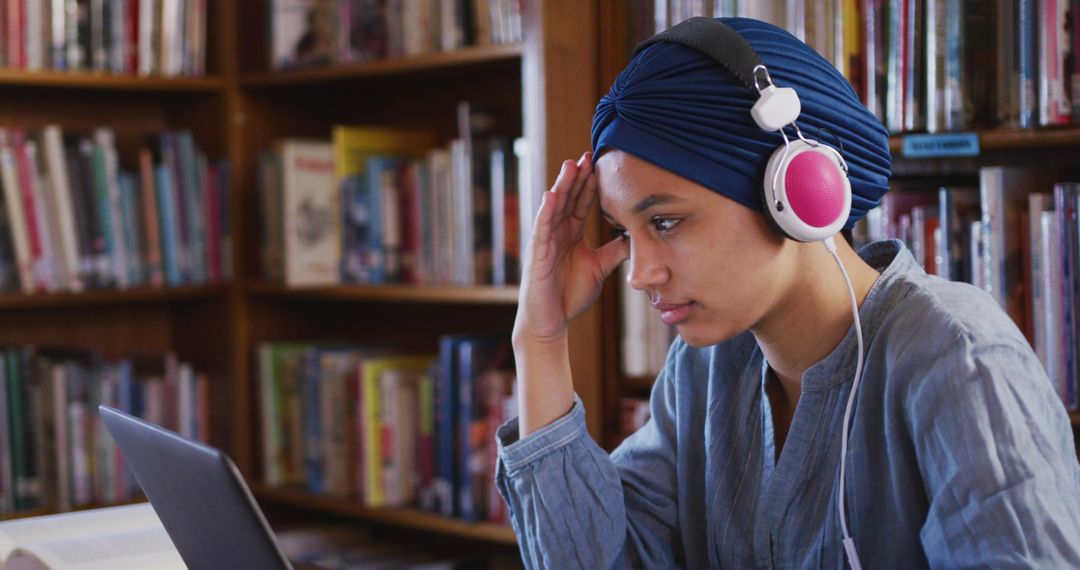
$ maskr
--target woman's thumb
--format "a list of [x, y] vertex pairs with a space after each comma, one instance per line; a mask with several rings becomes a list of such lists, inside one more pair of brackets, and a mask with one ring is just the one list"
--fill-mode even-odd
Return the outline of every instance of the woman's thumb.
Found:
[[597, 253], [599, 264], [603, 279], [606, 279], [617, 266], [629, 257], [630, 250], [629, 245], [629, 241], [619, 236], [598, 249]]

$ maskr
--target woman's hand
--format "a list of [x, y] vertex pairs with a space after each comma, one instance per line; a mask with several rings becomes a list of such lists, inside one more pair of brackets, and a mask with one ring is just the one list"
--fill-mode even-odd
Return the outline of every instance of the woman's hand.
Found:
[[564, 340], [568, 324], [597, 300], [605, 279], [629, 254], [629, 244], [619, 237], [597, 249], [591, 248], [584, 238], [586, 220], [597, 193], [597, 182], [593, 170], [591, 153], [587, 152], [576, 163], [567, 159], [551, 190], [545, 193], [534, 223], [532, 239], [525, 252], [517, 315], [513, 336], [516, 345], [527, 344], [549, 345]]

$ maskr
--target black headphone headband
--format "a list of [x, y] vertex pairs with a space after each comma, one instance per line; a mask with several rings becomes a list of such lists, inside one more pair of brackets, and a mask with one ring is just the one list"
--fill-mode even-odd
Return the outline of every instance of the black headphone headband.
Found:
[[762, 63], [758, 55], [744, 38], [736, 31], [720, 21], [703, 17], [693, 17], [651, 37], [638, 45], [634, 52], [634, 57], [643, 49], [657, 42], [666, 41], [681, 44], [705, 54], [731, 73], [744, 85], [756, 95], [758, 91], [754, 84], [754, 69]]

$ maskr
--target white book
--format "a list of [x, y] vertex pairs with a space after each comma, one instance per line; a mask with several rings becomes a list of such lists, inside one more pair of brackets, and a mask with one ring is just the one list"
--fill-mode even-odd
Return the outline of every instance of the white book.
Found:
[[474, 279], [472, 247], [474, 243], [471, 172], [471, 162], [466, 140], [456, 138], [451, 144], [451, 184], [453, 200], [451, 223], [453, 230], [453, 252], [452, 283], [460, 285], [470, 285]]
[[143, 504], [96, 509], [0, 522], [0, 568], [68, 570], [181, 570], [187, 568], [152, 507], [147, 502]]
[[25, 29], [31, 33], [24, 33], [24, 47], [26, 58], [26, 69], [30, 71], [37, 71], [42, 69], [44, 61], [44, 52], [45, 44], [39, 31], [43, 29], [43, 3], [38, 0], [28, 0], [23, 3]]
[[83, 289], [82, 273], [80, 269], [79, 246], [75, 223], [70, 181], [68, 177], [67, 163], [60, 126], [50, 125], [43, 128], [44, 154], [49, 193], [55, 206], [55, 216], [52, 220], [54, 225], [58, 227], [57, 253], [63, 268], [64, 288], [77, 293]]
[[47, 32], [48, 44], [46, 48], [46, 67], [58, 70], [66, 69], [66, 30], [65, 26], [66, 10], [66, 0], [47, 0], [50, 2], [48, 12], [49, 20], [47, 24]]
[[520, 267], [524, 268], [525, 254], [530, 243], [536, 216], [542, 199], [544, 190], [532, 184], [530, 155], [528, 142], [523, 137], [513, 140], [513, 150], [518, 168], [519, 218], [520, 235], [519, 242], [519, 249], [522, 262]]
[[332, 285], [340, 282], [341, 239], [340, 232], [340, 205], [335, 184], [332, 145], [325, 141], [293, 140], [284, 141], [281, 146], [283, 177], [282, 191], [284, 207], [285, 283], [291, 286]]
[[1039, 224], [1041, 229], [1040, 251], [1043, 262], [1042, 282], [1038, 286], [1042, 291], [1044, 302], [1043, 335], [1046, 339], [1046, 372], [1057, 393], [1064, 398], [1065, 392], [1065, 361], [1062, 340], [1065, 336], [1063, 329], [1062, 268], [1057, 214], [1053, 211], [1045, 211], [1040, 214]]
[[1045, 258], [1042, 247], [1044, 242], [1043, 229], [1041, 222], [1042, 213], [1054, 210], [1054, 197], [1047, 193], [1033, 193], [1028, 196], [1029, 243], [1025, 245], [1028, 249], [1031, 277], [1031, 283], [1026, 285], [1031, 287], [1032, 306], [1027, 309], [1031, 311], [1034, 344], [1037, 354], [1045, 369], [1049, 371], [1048, 352], [1045, 322], [1046, 314], [1046, 295], [1041, 285], [1044, 281], [1044, 274], [1052, 260]]
[[135, 0], [139, 2], [138, 45], [138, 75], [145, 76], [153, 74], [159, 71], [157, 54], [159, 50], [159, 42], [157, 35], [160, 28], [160, 18], [155, 15], [160, 14], [161, 0]]
[[160, 66], [160, 71], [163, 75], [170, 76], [178, 75], [181, 71], [183, 62], [182, 51], [181, 24], [184, 20], [182, 10], [182, 0], [161, 0], [162, 4], [160, 24], [161, 28], [159, 48]]

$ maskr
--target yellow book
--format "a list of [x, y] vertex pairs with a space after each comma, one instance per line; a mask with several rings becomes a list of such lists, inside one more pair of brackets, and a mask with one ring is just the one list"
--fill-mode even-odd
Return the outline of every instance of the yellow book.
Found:
[[[384, 211], [381, 195], [384, 191], [381, 171], [384, 167], [391, 176], [397, 175], [391, 160], [378, 161], [379, 170], [370, 173], [377, 180], [369, 180], [368, 166], [370, 159], [377, 157], [423, 158], [437, 143], [436, 132], [428, 130], [350, 126], [340, 125], [333, 128], [332, 141], [335, 168], [334, 177], [335, 197], [342, 202], [337, 210], [345, 215], [337, 216], [338, 235], [342, 236], [342, 276], [346, 282], [381, 282], [383, 278], [383, 224], [380, 219]], [[390, 227], [398, 227], [396, 219]]]
[[362, 452], [364, 456], [363, 468], [365, 473], [364, 497], [366, 505], [370, 507], [378, 507], [386, 505], [386, 498], [383, 477], [382, 419], [380, 378], [385, 370], [396, 369], [423, 373], [433, 360], [434, 356], [424, 356], [408, 356], [378, 357], [364, 360], [361, 365], [363, 412], [361, 420], [363, 427], [363, 445]]

